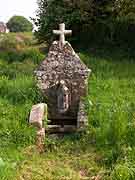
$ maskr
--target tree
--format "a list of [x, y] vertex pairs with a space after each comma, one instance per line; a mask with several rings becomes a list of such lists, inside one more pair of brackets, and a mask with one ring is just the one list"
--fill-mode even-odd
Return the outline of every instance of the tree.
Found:
[[32, 23], [27, 19], [25, 17], [21, 16], [14, 16], [10, 18], [7, 24], [7, 26], [11, 33], [12, 32], [27, 32], [32, 31], [33, 27]]
[[[135, 0], [78, 0], [38, 0], [38, 5], [37, 18], [33, 20], [35, 24], [38, 28], [37, 32], [35, 33], [39, 41], [49, 41], [53, 38], [52, 34], [52, 30], [58, 28], [59, 23], [65, 22], [67, 28], [71, 28], [74, 34], [73, 37], [75, 37], [77, 41], [81, 41], [81, 43], [88, 43], [93, 40], [93, 42], [98, 41], [102, 43], [103, 41], [114, 42], [120, 38], [128, 37], [129, 26], [132, 20], [132, 28], [135, 24], [134, 20]], [[130, 29], [134, 32], [133, 28]]]
[[[90, 39], [87, 37], [93, 37], [93, 32], [95, 32], [95, 25], [96, 25], [103, 20], [104, 20], [104, 17], [107, 17], [109, 13], [105, 10], [105, 7], [109, 4], [107, 0], [99, 0], [101, 1], [95, 0], [58, 0], [38, 0], [38, 6], [37, 17], [34, 21], [36, 26], [38, 27], [38, 31], [36, 33], [37, 38], [41, 41], [47, 41], [51, 39], [52, 39], [52, 30], [56, 28], [58, 28], [58, 24], [64, 22], [65, 22], [67, 28], [71, 28], [72, 29], [74, 34], [75, 34], [76, 40], [80, 40], [81, 36], [84, 41]], [[110, 0], [109, 3], [110, 1], [112, 2], [114, 0]], [[97, 37], [97, 33], [95, 33], [96, 35]]]

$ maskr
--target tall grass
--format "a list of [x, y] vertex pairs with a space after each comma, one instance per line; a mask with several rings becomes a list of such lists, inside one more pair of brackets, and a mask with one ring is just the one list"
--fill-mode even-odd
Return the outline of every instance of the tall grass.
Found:
[[0, 58], [1, 56], [0, 65], [0, 179], [5, 180], [10, 179], [14, 179], [15, 175], [15, 171], [17, 167], [19, 162], [24, 158], [21, 152], [23, 148], [29, 145], [34, 144], [35, 134], [35, 130], [28, 125], [28, 117], [31, 107], [33, 104], [41, 101], [41, 96], [35, 85], [35, 80], [33, 74], [33, 72], [38, 64], [44, 56], [40, 53], [38, 49], [33, 47], [29, 47], [22, 41], [19, 48], [19, 43], [15, 41], [15, 36], [11, 35], [11, 39], [7, 39], [7, 37], [1, 41], [6, 43], [5, 44], [0, 42]]
[[103, 53], [89, 52], [83, 52], [79, 53], [82, 60], [86, 63], [88, 67], [92, 69], [92, 73], [89, 79], [89, 93], [87, 98], [91, 104], [87, 103], [88, 107], [89, 126], [86, 132], [82, 134], [67, 135], [62, 139], [57, 139], [57, 137], [49, 138], [46, 137], [46, 152], [42, 155], [37, 154], [33, 147], [35, 136], [35, 130], [28, 125], [28, 116], [32, 105], [43, 100], [39, 92], [35, 86], [35, 81], [33, 75], [33, 71], [44, 56], [38, 51], [26, 45], [20, 49], [15, 49], [15, 53], [21, 53], [15, 57], [9, 58], [8, 50], [4, 52], [7, 58], [3, 56], [2, 60], [1, 50], [0, 53], [1, 60], [0, 61], [0, 179], [6, 180], [11, 179], [19, 179], [24, 178], [28, 180], [35, 179], [34, 180], [47, 178], [52, 179], [60, 179], [64, 178], [77, 179], [85, 178], [89, 179], [98, 175], [103, 179], [108, 180], [135, 180], [135, 140], [135, 96], [134, 92], [135, 88], [135, 64], [134, 57], [123, 51], [120, 51], [115, 54], [110, 54], [104, 50]]
[[[93, 71], [92, 75], [89, 80], [89, 97], [93, 105], [90, 109], [89, 116], [90, 131], [92, 131], [92, 136], [95, 140], [96, 145], [103, 153], [105, 157], [103, 161], [109, 168], [111, 167], [114, 169], [111, 174], [110, 178], [119, 180], [126, 179], [134, 179], [135, 177], [134, 165], [131, 159], [129, 160], [128, 154], [130, 148], [130, 155], [131, 153], [134, 160], [134, 149], [135, 127], [134, 129], [135, 121], [135, 115], [134, 117], [135, 109], [135, 96], [134, 92], [135, 88], [135, 61], [130, 57], [126, 59], [118, 60], [111, 58], [113, 57], [100, 58], [97, 56], [94, 57], [88, 54], [79, 54], [85, 62]], [[116, 167], [114, 166], [116, 162]]]

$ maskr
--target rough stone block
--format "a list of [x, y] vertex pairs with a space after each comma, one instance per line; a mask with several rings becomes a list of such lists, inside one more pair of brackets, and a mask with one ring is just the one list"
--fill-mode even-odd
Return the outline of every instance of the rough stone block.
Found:
[[40, 129], [43, 127], [43, 121], [45, 117], [45, 113], [47, 113], [46, 110], [47, 112], [46, 104], [42, 103], [35, 105], [33, 105], [31, 110], [29, 119], [29, 123]]

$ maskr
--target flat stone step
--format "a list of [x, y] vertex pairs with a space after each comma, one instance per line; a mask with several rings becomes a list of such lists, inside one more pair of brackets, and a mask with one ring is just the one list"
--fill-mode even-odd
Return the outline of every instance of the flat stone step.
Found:
[[64, 119], [53, 119], [49, 120], [49, 125], [61, 125], [59, 126], [66, 125], [71, 125], [75, 126], [77, 123], [77, 119], [73, 118], [72, 119], [66, 118], [62, 118]]
[[68, 132], [75, 132], [77, 130], [77, 126], [73, 125], [63, 125], [65, 126], [57, 125], [48, 125], [47, 130], [48, 132], [53, 133], [57, 133], [57, 132], [61, 133], [65, 132], [63, 133]]

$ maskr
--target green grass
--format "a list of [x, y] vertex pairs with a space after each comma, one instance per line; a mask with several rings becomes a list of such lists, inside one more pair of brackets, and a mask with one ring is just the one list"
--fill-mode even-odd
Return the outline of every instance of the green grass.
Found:
[[120, 49], [117, 52], [104, 50], [94, 49], [94, 52], [91, 49], [86, 52], [80, 52], [79, 54], [82, 60], [86, 63], [88, 67], [92, 69], [92, 73], [89, 79], [89, 94], [86, 101], [89, 108], [89, 126], [86, 132], [87, 133], [66, 135], [62, 138], [53, 137], [46, 137], [46, 151], [42, 154], [38, 154], [34, 145], [35, 137], [35, 129], [28, 126], [28, 117], [31, 106], [35, 103], [43, 101], [41, 96], [35, 86], [35, 82], [33, 76], [33, 72], [43, 55], [38, 56], [38, 61], [33, 59], [37, 52], [33, 50], [21, 62], [17, 61], [8, 62], [7, 60], [3, 59], [0, 60], [0, 180], [7, 180], [11, 179], [16, 180], [67, 180], [71, 179], [75, 180], [84, 179], [92, 179], [96, 178], [104, 180], [135, 180], [135, 174], [135, 104], [135, 65], [134, 56]]

